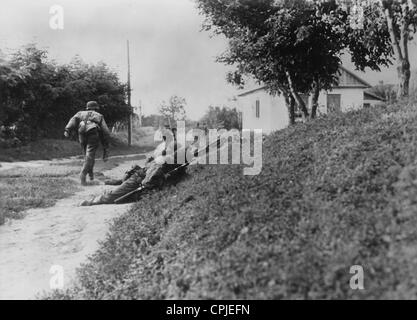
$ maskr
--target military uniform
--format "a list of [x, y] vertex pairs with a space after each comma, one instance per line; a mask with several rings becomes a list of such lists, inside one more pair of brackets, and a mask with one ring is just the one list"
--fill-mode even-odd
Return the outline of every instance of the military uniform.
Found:
[[84, 186], [86, 182], [87, 173], [92, 181], [94, 179], [93, 168], [94, 168], [96, 152], [99, 146], [100, 140], [102, 144], [104, 152], [103, 159], [107, 158], [107, 150], [109, 146], [109, 142], [110, 132], [103, 116], [103, 115], [97, 112], [98, 106], [97, 102], [89, 102], [87, 105], [87, 110], [79, 112], [72, 117], [65, 128], [65, 134], [67, 137], [72, 130], [77, 130], [79, 139], [83, 152], [85, 158], [82, 170], [80, 174], [81, 182]]
[[[111, 181], [111, 185], [122, 183], [114, 189], [92, 199], [82, 202], [80, 206], [88, 206], [104, 204], [112, 204], [117, 199], [142, 186], [148, 190], [162, 187], [166, 181], [168, 172], [169, 174], [173, 170], [182, 166], [182, 164], [173, 164], [169, 156], [159, 156], [157, 158], [147, 162], [144, 168], [136, 166], [126, 173], [122, 181]], [[178, 170], [175, 175], [179, 176], [185, 173], [185, 167], [181, 167], [182, 170]], [[126, 199], [127, 202], [132, 199]]]
[[[121, 181], [121, 184], [114, 189], [103, 194], [99, 196], [97, 196], [90, 200], [85, 201], [80, 204], [83, 206], [88, 206], [104, 204], [112, 204], [117, 199], [132, 191], [137, 189], [141, 184], [141, 183], [146, 176], [146, 169], [136, 166], [129, 175], [125, 177], [125, 179]], [[111, 181], [115, 184], [119, 181]]]

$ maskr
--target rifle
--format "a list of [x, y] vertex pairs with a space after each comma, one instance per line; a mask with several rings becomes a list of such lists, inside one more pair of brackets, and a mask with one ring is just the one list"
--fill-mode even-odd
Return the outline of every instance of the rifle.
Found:
[[[114, 201], [115, 204], [119, 203], [130, 196], [145, 189], [145, 186], [141, 185], [136, 189], [120, 197]], [[187, 162], [176, 168], [167, 173], [166, 176], [172, 175], [173, 173], [182, 168], [184, 168], [195, 162], [195, 160], [198, 158], [194, 158], [191, 162]], [[207, 151], [211, 145], [215, 144], [213, 143], [218, 143], [219, 139], [217, 139], [217, 140], [201, 149], [196, 151], [195, 154], [197, 154], [205, 150]]]
[[[123, 200], [134, 194], [143, 190], [144, 188], [145, 190], [145, 186], [141, 185], [141, 186], [134, 190], [120, 197], [114, 201], [115, 204], [119, 203]], [[193, 162], [194, 162], [194, 160], [190, 162], [183, 164], [167, 173], [166, 176], [168, 176], [170, 175], [181, 168], [187, 167], [189, 165]]]
[[118, 204], [119, 203], [130, 196], [145, 189], [145, 187], [141, 185], [141, 186], [134, 190], [122, 196], [115, 200], [114, 201], [115, 204]]

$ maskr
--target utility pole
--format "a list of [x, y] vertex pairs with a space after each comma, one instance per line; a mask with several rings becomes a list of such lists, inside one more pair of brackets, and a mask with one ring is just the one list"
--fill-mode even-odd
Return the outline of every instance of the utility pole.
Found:
[[127, 89], [127, 95], [128, 101], [127, 101], [129, 109], [128, 128], [128, 144], [129, 148], [131, 146], [132, 138], [132, 115], [131, 96], [131, 90], [130, 71], [130, 57], [129, 44], [129, 40], [127, 40], [127, 56], [128, 70]]
[[140, 99], [139, 104], [139, 127], [142, 127], [142, 103]]

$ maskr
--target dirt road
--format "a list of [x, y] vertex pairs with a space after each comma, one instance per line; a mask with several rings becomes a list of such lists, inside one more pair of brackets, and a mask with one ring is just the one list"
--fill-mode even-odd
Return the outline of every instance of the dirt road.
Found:
[[[100, 193], [107, 188], [113, 188], [103, 185], [83, 187], [81, 191], [69, 198], [58, 201], [53, 207], [29, 210], [26, 217], [21, 220], [13, 220], [0, 227], [0, 299], [34, 299], [37, 294], [45, 290], [49, 290], [51, 279], [55, 279], [52, 283], [57, 284], [58, 273], [63, 270], [64, 288], [74, 279], [76, 268], [91, 254], [98, 248], [98, 241], [104, 239], [108, 229], [108, 223], [114, 218], [127, 211], [130, 205], [106, 205], [91, 207], [79, 207], [78, 204], [83, 200]], [[123, 162], [114, 169], [103, 172], [108, 177], [120, 177], [132, 164], [145, 161], [132, 160]]]

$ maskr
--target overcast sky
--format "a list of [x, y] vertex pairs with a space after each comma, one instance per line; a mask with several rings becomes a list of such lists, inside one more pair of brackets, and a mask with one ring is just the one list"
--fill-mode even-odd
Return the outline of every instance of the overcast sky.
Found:
[[[217, 37], [213, 38], [206, 32], [200, 32], [203, 17], [199, 15], [193, 0], [27, 0], [2, 0], [0, 14], [0, 49], [7, 53], [24, 44], [35, 41], [41, 48], [47, 48], [51, 58], [64, 63], [69, 62], [74, 55], [78, 54], [87, 62], [95, 63], [102, 60], [119, 73], [122, 80], [126, 81], [126, 40], [129, 39], [131, 44], [132, 91], [132, 104], [137, 105], [141, 99], [145, 114], [156, 112], [161, 101], [166, 100], [175, 93], [187, 99], [187, 114], [190, 118], [198, 119], [210, 104], [223, 105], [236, 94], [236, 89], [224, 81], [228, 67], [215, 62], [215, 56], [226, 49], [226, 40]], [[64, 9], [64, 30], [52, 30], [49, 26], [49, 8], [53, 5], [61, 5]], [[362, 76], [373, 85], [380, 80], [387, 82], [395, 82], [395, 70], [392, 68], [381, 73], [368, 73]], [[416, 45], [412, 48], [411, 57], [416, 56]], [[347, 68], [352, 66], [346, 61]]]

